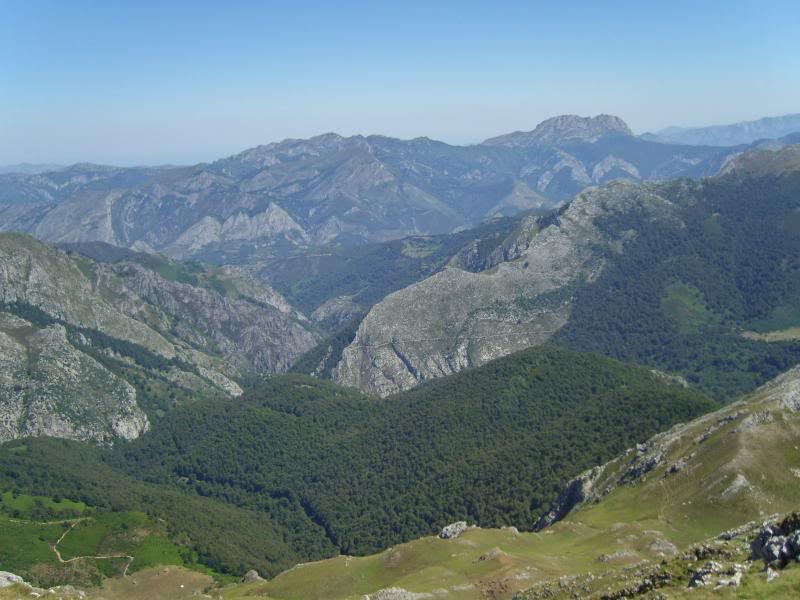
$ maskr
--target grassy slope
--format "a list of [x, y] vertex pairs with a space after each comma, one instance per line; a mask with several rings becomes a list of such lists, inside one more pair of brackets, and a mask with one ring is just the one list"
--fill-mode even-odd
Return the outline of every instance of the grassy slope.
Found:
[[[5, 492], [0, 495], [0, 569], [14, 572], [44, 585], [72, 584], [97, 585], [103, 578], [121, 574], [130, 560], [121, 555], [133, 556], [129, 568], [131, 572], [158, 565], [192, 565], [192, 554], [170, 540], [165, 527], [144, 514], [133, 512], [98, 513], [81, 502]], [[59, 539], [58, 548], [65, 563], [60, 563], [52, 547]], [[105, 555], [111, 558], [92, 558]]]
[[[530, 587], [538, 581], [590, 571], [600, 573], [644, 559], [659, 561], [658, 552], [649, 546], [657, 539], [667, 540], [682, 548], [745, 522], [797, 508], [798, 478], [790, 469], [800, 468], [800, 414], [781, 401], [796, 398], [800, 387], [799, 370], [718, 412], [707, 415], [658, 438], [665, 447], [665, 460], [645, 477], [633, 483], [620, 485], [598, 503], [587, 505], [541, 533], [517, 533], [507, 529], [473, 529], [453, 541], [429, 537], [391, 548], [379, 554], [361, 558], [342, 557], [297, 567], [267, 583], [228, 587], [225, 598], [266, 597], [277, 599], [354, 598], [394, 585], [417, 593], [447, 588], [449, 599], [478, 599], [491, 588], [495, 598], [510, 598], [514, 591]], [[788, 590], [797, 590], [800, 583], [798, 569], [785, 573], [779, 586], [767, 587], [754, 568], [741, 591], [751, 597], [778, 597]], [[631, 454], [609, 463], [597, 488], [616, 482], [631, 460]], [[667, 467], [683, 456], [688, 466], [677, 473], [667, 474]], [[746, 477], [748, 485], [735, 493], [730, 486], [738, 475]], [[623, 550], [620, 560], [599, 558]], [[706, 441], [698, 441], [710, 427], [713, 431]], [[604, 580], [610, 585], [618, 582], [614, 574]], [[773, 420], [761, 423], [768, 412]], [[673, 590], [682, 595], [680, 585]]]

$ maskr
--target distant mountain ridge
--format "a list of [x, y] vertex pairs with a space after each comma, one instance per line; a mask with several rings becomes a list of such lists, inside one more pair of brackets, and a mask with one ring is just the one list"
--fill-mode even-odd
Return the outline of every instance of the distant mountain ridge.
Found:
[[510, 134], [473, 146], [454, 146], [424, 138], [401, 140], [380, 136], [341, 136], [331, 133], [304, 140], [291, 140], [256, 147], [213, 163], [182, 167], [148, 167], [122, 168], [80, 164], [56, 172], [32, 175], [10, 174], [0, 176], [0, 231], [24, 231], [52, 244], [99, 241], [119, 246], [220, 263], [246, 263], [332, 244], [354, 245], [420, 235], [447, 233], [474, 226], [487, 219], [531, 210], [548, 211], [587, 187], [621, 178], [636, 181], [659, 180], [682, 176], [699, 177], [716, 173], [732, 154], [730, 149], [668, 145], [637, 139], [621, 119], [607, 115], [590, 118], [567, 116], [547, 120], [529, 134]]
[[724, 125], [700, 127], [669, 127], [652, 133], [644, 134], [641, 138], [664, 143], [696, 145], [701, 146], [734, 146], [751, 143], [765, 139], [777, 139], [793, 133], [800, 132], [800, 113], [773, 117], [767, 117], [756, 120]]

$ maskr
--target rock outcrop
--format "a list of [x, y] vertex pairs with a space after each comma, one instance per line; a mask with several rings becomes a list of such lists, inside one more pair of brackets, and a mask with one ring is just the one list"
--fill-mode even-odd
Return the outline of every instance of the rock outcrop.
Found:
[[252, 583], [261, 581], [265, 581], [259, 574], [256, 570], [248, 570], [242, 578], [242, 583]]
[[537, 531], [545, 528], [562, 519], [573, 510], [581, 505], [594, 499], [598, 499], [602, 495], [595, 492], [595, 484], [604, 470], [604, 466], [596, 466], [570, 481], [560, 493], [550, 510], [535, 523], [533, 529]]
[[578, 195], [556, 219], [542, 228], [526, 221], [499, 249], [491, 268], [475, 273], [451, 266], [418, 283], [390, 295], [373, 307], [363, 320], [353, 341], [345, 350], [334, 372], [334, 379], [341, 384], [357, 387], [383, 396], [418, 385], [422, 381], [477, 366], [509, 353], [546, 342], [567, 322], [573, 291], [597, 278], [611, 255], [624, 250], [626, 231], [615, 237], [599, 226], [603, 220], [628, 211], [641, 211], [648, 219], [672, 222], [680, 226], [672, 204], [651, 188], [618, 182], [601, 188], [593, 188]]
[[444, 539], [451, 539], [455, 538], [459, 536], [466, 531], [469, 527], [466, 521], [459, 521], [448, 525], [443, 528], [439, 534], [439, 538]]
[[135, 438], [148, 429], [152, 417], [145, 411], [167, 409], [180, 395], [197, 397], [212, 394], [238, 395], [243, 392], [233, 377], [243, 374], [287, 371], [293, 360], [318, 342], [305, 317], [292, 309], [274, 290], [231, 268], [212, 273], [182, 274], [178, 265], [150, 256], [141, 264], [132, 259], [105, 263], [59, 251], [22, 234], [1, 234], [0, 239], [0, 441], [42, 435], [107, 443]]
[[766, 568], [782, 569], [790, 563], [800, 561], [800, 514], [793, 513], [778, 523], [772, 522], [765, 523], [751, 545], [753, 559], [763, 561]]
[[5, 571], [0, 571], [0, 588], [9, 587], [15, 584], [24, 584], [23, 578], [12, 573]]

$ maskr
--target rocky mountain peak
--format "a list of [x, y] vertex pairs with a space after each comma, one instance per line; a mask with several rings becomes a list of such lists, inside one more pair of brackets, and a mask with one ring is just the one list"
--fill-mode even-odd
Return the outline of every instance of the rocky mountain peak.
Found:
[[556, 145], [569, 141], [577, 141], [594, 142], [605, 136], [614, 135], [633, 135], [632, 131], [622, 119], [612, 115], [603, 114], [593, 117], [583, 117], [576, 115], [564, 115], [553, 117], [542, 122], [532, 131], [526, 132], [515, 132], [486, 140], [483, 144], [515, 147], [542, 145]]

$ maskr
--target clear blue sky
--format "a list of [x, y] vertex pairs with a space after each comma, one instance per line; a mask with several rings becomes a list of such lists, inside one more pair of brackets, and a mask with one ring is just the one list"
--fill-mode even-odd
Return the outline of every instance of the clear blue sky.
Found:
[[80, 0], [0, 0], [0, 164], [23, 162], [185, 163], [218, 158], [260, 143], [333, 131], [344, 134], [377, 133], [407, 138], [423, 135], [453, 143], [469, 143], [512, 130], [533, 128], [540, 120], [560, 113], [617, 113], [639, 132], [669, 125], [716, 124], [800, 111], [800, 1], [720, 1], [484, 1], [244, 2]]

